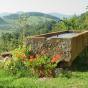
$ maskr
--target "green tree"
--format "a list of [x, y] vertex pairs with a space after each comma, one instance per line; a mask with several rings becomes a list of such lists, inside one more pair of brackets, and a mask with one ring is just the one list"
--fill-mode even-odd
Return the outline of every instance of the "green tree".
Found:
[[28, 19], [29, 19], [24, 13], [20, 15], [19, 14], [18, 24], [19, 28], [18, 28], [20, 35], [20, 39], [19, 43], [20, 41], [20, 45], [22, 48], [25, 44], [24, 45], [25, 41], [24, 43], [26, 35], [26, 30], [29, 29], [29, 23]]

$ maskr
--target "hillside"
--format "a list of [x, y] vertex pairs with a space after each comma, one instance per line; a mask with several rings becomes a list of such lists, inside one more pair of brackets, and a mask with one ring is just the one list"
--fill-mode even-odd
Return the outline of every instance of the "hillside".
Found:
[[1, 14], [0, 12], [0, 17], [6, 16], [12, 14], [8, 12], [2, 12]]
[[[43, 13], [37, 12], [25, 12], [24, 15], [28, 16], [26, 17], [33, 16], [34, 16], [38, 17], [36, 16], [41, 17], [52, 19], [55, 20], [59, 20], [59, 18], [54, 16]], [[5, 16], [4, 15], [4, 19], [18, 19], [21, 13], [14, 13], [16, 14], [12, 14]]]
[[[53, 20], [54, 21], [56, 22], [60, 20], [60, 19], [54, 16], [49, 15], [44, 13], [36, 12], [27, 12], [23, 14], [27, 17], [28, 26], [29, 24], [30, 26], [31, 27], [27, 29], [28, 32], [30, 28], [30, 34], [37, 34], [49, 32], [51, 28]], [[22, 13], [23, 12], [19, 12], [17, 13], [4, 16], [3, 15], [3, 19], [7, 24], [4, 23], [3, 26], [3, 28], [2, 27], [1, 25], [0, 28], [1, 29], [5, 29], [4, 30], [5, 33], [5, 30], [8, 31], [10, 30], [13, 31], [18, 29], [18, 25], [17, 22], [18, 22], [20, 17]], [[3, 33], [3, 30], [2, 31]]]
[[4, 24], [8, 24], [7, 23], [3, 18], [0, 18], [0, 25]]
[[49, 13], [49, 15], [54, 16], [61, 19], [65, 18], [69, 18], [73, 16], [69, 15], [65, 15], [60, 13]]

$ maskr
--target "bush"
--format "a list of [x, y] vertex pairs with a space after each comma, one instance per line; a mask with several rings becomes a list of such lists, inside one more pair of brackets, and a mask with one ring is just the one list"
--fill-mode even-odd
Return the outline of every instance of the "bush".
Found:
[[11, 60], [9, 60], [4, 63], [4, 69], [10, 73], [10, 74], [15, 75], [19, 77], [29, 76], [32, 77], [30, 76], [39, 77], [50, 77], [55, 75], [54, 70], [60, 58], [60, 55], [56, 55], [52, 57], [50, 57], [45, 55], [39, 56], [41, 55], [33, 54], [34, 53], [30, 50], [32, 49], [24, 48], [19, 48], [17, 49], [12, 52], [13, 54], [13, 59]]
[[29, 67], [32, 68], [34, 76], [37, 72], [38, 77], [42, 77], [51, 76], [55, 75], [53, 73], [54, 68], [56, 67], [56, 63], [51, 63], [51, 58], [50, 58], [46, 56], [40, 56], [34, 59], [29, 61]]

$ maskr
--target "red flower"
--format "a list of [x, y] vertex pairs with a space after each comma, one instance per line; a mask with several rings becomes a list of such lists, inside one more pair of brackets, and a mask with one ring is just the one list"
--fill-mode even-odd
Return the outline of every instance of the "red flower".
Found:
[[61, 56], [62, 55], [58, 54], [54, 56], [51, 61], [53, 64], [53, 62], [57, 62], [61, 57]]

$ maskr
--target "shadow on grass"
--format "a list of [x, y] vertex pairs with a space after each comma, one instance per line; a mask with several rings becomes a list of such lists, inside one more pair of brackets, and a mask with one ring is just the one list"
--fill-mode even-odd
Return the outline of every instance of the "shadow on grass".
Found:
[[71, 70], [74, 71], [87, 72], [88, 70], [88, 47], [84, 49], [83, 52], [81, 52], [79, 56], [75, 59], [73, 63], [72, 62]]

